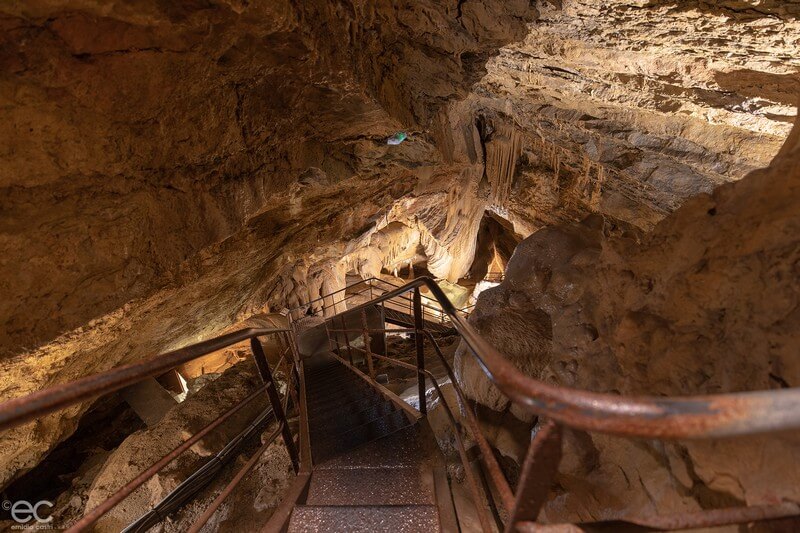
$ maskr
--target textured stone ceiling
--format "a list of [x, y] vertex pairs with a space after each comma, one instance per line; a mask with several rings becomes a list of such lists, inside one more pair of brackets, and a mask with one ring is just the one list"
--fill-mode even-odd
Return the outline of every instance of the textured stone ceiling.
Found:
[[[489, 210], [524, 237], [547, 224], [571, 222], [596, 212], [606, 216], [612, 232], [637, 239], [687, 199], [767, 164], [780, 147], [795, 111], [800, 51], [797, 2], [551, 2], [533, 6], [525, 0], [355, 1], [56, 1], [37, 0], [0, 5], [0, 146], [0, 320], [0, 398], [5, 399], [215, 335], [256, 312], [294, 306], [341, 285], [348, 271], [370, 276], [423, 250], [429, 270], [440, 278], [458, 279], [470, 269], [482, 217]], [[0, 442], [1, 483], [23, 471], [73, 430], [83, 406], [29, 425]], [[396, 148], [384, 140], [399, 129], [410, 132], [409, 140]]]
[[[488, 65], [488, 74], [474, 91], [477, 96], [494, 101], [505, 99], [506, 109], [530, 137], [540, 136], [542, 143], [529, 143], [532, 161], [540, 161], [545, 150], [544, 166], [562, 166], [580, 172], [592, 163], [603, 166], [602, 177], [592, 170], [593, 191], [587, 195], [593, 209], [645, 229], [692, 196], [767, 165], [786, 137], [796, 114], [797, 96], [800, 92], [800, 21], [785, 14], [797, 11], [798, 3], [785, 3], [780, 15], [748, 10], [703, 7], [687, 2], [635, 2], [614, 0], [606, 2], [564, 2], [563, 9], [545, 8], [524, 41], [505, 48]], [[541, 207], [543, 218], [559, 212], [550, 202]], [[519, 206], [522, 217], [531, 207]]]
[[[0, 6], [0, 101], [7, 119], [0, 124], [0, 248], [0, 316], [5, 327], [0, 332], [0, 397], [6, 399], [215, 335], [257, 311], [294, 304], [343, 281], [344, 266], [337, 263], [389, 223], [387, 214], [423, 180], [435, 181], [442, 156], [422, 132], [396, 149], [385, 146], [385, 139], [400, 128], [419, 133], [445, 103], [468, 93], [469, 86], [483, 75], [485, 60], [502, 45], [522, 38], [535, 14], [525, 1], [500, 2], [429, 2], [269, 1], [249, 3], [230, 2], [92, 1], [52, 2], [41, 0]], [[0, 484], [31, 465], [56, 442], [69, 435], [86, 406], [79, 406], [2, 436]]]

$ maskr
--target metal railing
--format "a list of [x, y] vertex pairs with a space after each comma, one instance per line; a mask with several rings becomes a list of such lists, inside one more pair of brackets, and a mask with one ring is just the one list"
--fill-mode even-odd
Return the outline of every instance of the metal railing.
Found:
[[[337, 338], [344, 331], [351, 365], [353, 348], [365, 350], [369, 375], [375, 379], [373, 358], [417, 371], [420, 413], [427, 414], [426, 379], [430, 379], [453, 425], [459, 425], [434, 376], [425, 369], [424, 343], [427, 338], [445, 368], [470, 431], [481, 452], [481, 460], [494, 490], [480, 492], [478, 482], [470, 468], [460, 433], [456, 430], [459, 452], [474, 499], [493, 507], [495, 493], [505, 514], [505, 531], [546, 530], [547, 525], [535, 523], [560, 462], [562, 427], [633, 437], [663, 439], [701, 439], [766, 433], [800, 428], [800, 389], [793, 389], [673, 398], [642, 397], [630, 398], [551, 385], [522, 374], [472, 328], [462, 310], [456, 309], [432, 278], [422, 277], [399, 287], [383, 290], [365, 302], [325, 320], [329, 343], [337, 342], [337, 356], [344, 351]], [[289, 489], [288, 501], [304, 492], [312, 469], [304, 375], [296, 340], [296, 324], [290, 316], [290, 329], [244, 329], [158, 356], [150, 361], [128, 365], [0, 404], [0, 430], [7, 429], [55, 411], [122, 388], [148, 377], [156, 376], [186, 362], [248, 339], [264, 385], [139, 474], [69, 528], [70, 533], [86, 529], [187, 449], [266, 391], [278, 425], [269, 439], [245, 465], [189, 531], [198, 531], [253, 467], [268, 445], [281, 434], [298, 477]], [[511, 489], [450, 366], [426, 325], [422, 286], [426, 287], [490, 380], [509, 400], [540, 417], [540, 429], [530, 444], [515, 492]], [[366, 311], [395, 299], [404, 303], [410, 298], [414, 328], [390, 330], [414, 334], [417, 359], [415, 366], [370, 352], [369, 334], [387, 332], [382, 328], [369, 328]], [[706, 527], [800, 515], [800, 507], [789, 502], [778, 505], [709, 510], [672, 516], [623, 517], [619, 521], [657, 529]], [[281, 334], [287, 347], [276, 368], [286, 362], [290, 369], [286, 396], [281, 400], [271, 370], [258, 337]], [[327, 327], [344, 313], [361, 315], [362, 329]], [[298, 444], [294, 442], [286, 417], [290, 396], [299, 416]], [[264, 530], [286, 521], [292, 507], [281, 504]], [[347, 332], [364, 334], [364, 349], [351, 346]], [[483, 506], [479, 506], [482, 527], [489, 531], [489, 518]]]
[[[185, 440], [134, 478], [126, 483], [67, 529], [68, 533], [87, 530], [103, 516], [179, 456], [234, 415], [266, 393], [270, 406], [251, 421], [250, 427], [262, 424], [267, 415], [273, 415], [278, 424], [277, 428], [264, 444], [236, 475], [210, 507], [194, 522], [189, 531], [198, 532], [279, 434], [283, 436], [283, 440], [295, 471], [300, 471], [300, 458], [286, 418], [289, 397], [293, 398], [295, 405], [303, 405], [294, 389], [302, 378], [302, 372], [298, 373], [296, 344], [290, 329], [270, 328], [246, 328], [163, 354], [147, 361], [124, 366], [61, 385], [55, 386], [0, 404], [0, 430], [6, 430], [75, 404], [116, 391], [149, 377], [155, 377], [182, 364], [244, 341], [250, 341], [251, 351], [258, 369], [263, 385], [196, 433]], [[284, 351], [273, 371], [279, 371], [285, 362], [288, 368], [287, 374], [286, 393], [282, 402], [259, 337], [278, 334], [283, 340]], [[185, 494], [175, 496], [183, 500], [194, 494], [210, 481], [207, 476], [193, 475], [195, 487], [180, 487]]]
[[[333, 310], [333, 314], [340, 314], [346, 310], [339, 311], [340, 306], [346, 307], [348, 302], [360, 297], [365, 297], [371, 300], [402, 286], [377, 277], [371, 277], [351, 284], [343, 288], [289, 309], [289, 317], [295, 317], [298, 312], [312, 316], [329, 316], [328, 310]], [[425, 295], [421, 295], [424, 319], [444, 325], [450, 325], [449, 315], [442, 310], [437, 299]], [[409, 315], [413, 314], [413, 299], [405, 293], [387, 301], [392, 305], [392, 309]], [[457, 310], [464, 316], [468, 315], [474, 305]]]
[[[636, 438], [663, 439], [703, 439], [768, 433], [800, 428], [800, 388], [674, 398], [646, 397], [629, 398], [551, 385], [523, 374], [482, 338], [466, 320], [462, 311], [454, 308], [436, 282], [429, 278], [419, 278], [342, 313], [362, 315], [361, 329], [333, 327], [339, 315], [326, 318], [326, 328], [331, 349], [340, 355], [344, 351], [339, 340], [341, 334], [345, 335], [349, 363], [340, 357], [341, 362], [354, 366], [352, 350], [364, 351], [369, 376], [375, 380], [374, 359], [415, 370], [418, 376], [419, 410], [423, 415], [427, 412], [425, 378], [431, 380], [450, 421], [457, 429], [458, 425], [435, 377], [425, 369], [424, 338], [432, 345], [452, 384], [469, 429], [481, 452], [481, 460], [494, 489], [478, 496], [478, 483], [472, 476], [458, 431], [457, 446], [475, 502], [485, 501], [493, 507], [492, 494], [497, 494], [505, 516], [504, 531], [538, 531], [554, 526], [535, 522], [546, 500], [561, 459], [563, 427]], [[429, 289], [485, 373], [495, 386], [514, 403], [540, 417], [540, 427], [532, 441], [522, 467], [516, 491], [512, 491], [448, 362], [422, 319], [422, 299], [419, 290], [423, 285]], [[748, 506], [709, 510], [670, 516], [621, 517], [617, 523], [655, 529], [682, 529], [728, 525], [800, 515], [800, 507], [791, 501], [776, 505]], [[367, 327], [366, 310], [412, 292], [414, 328], [387, 330]], [[370, 351], [369, 335], [387, 332], [412, 333], [416, 340], [417, 365], [400, 362]], [[352, 346], [346, 334], [364, 335], [364, 348]], [[490, 531], [486, 509], [479, 508], [479, 517], [484, 530]]]

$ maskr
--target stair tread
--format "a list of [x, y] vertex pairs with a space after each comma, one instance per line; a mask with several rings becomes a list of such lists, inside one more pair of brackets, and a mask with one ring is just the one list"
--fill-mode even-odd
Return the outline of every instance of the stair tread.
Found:
[[395, 411], [354, 427], [345, 427], [342, 431], [325, 433], [324, 436], [311, 439], [312, 454], [317, 462], [348, 451], [367, 443], [393, 433], [402, 428], [411, 424], [403, 411]]
[[354, 373], [347, 375], [340, 376], [325, 382], [318, 382], [311, 379], [307, 380], [308, 392], [314, 394], [324, 394], [339, 390], [347, 390], [369, 388], [370, 386], [361, 378]]
[[[400, 408], [389, 402], [380, 402], [378, 403], [370, 403], [366, 408], [358, 410], [349, 409], [344, 406], [337, 411], [335, 416], [328, 416], [316, 418], [309, 421], [310, 430], [313, 438], [315, 433], [337, 431], [339, 428], [348, 426], [355, 427], [367, 423], [372, 420], [379, 417], [390, 414]], [[354, 404], [344, 404], [347, 405], [361, 405], [357, 402]]]
[[343, 409], [356, 409], [359, 411], [367, 409], [370, 406], [379, 403], [374, 397], [365, 397], [342, 403], [334, 402], [325, 403], [313, 407], [309, 407], [309, 424], [313, 426], [315, 420], [332, 416], [336, 413]]
[[[403, 425], [410, 425], [411, 423], [405, 415], [403, 411], [397, 410], [382, 414], [378, 414], [373, 418], [364, 422], [355, 425], [345, 424], [331, 429], [325, 432], [324, 436], [317, 440], [325, 441], [333, 439], [339, 439], [347, 434], [360, 429], [369, 429], [373, 428], [377, 429], [389, 422], [393, 422], [406, 423]], [[311, 428], [312, 433], [315, 430]]]
[[437, 509], [435, 505], [373, 506], [327, 506], [297, 505], [293, 510], [288, 529], [290, 533], [303, 533], [341, 531], [356, 533], [388, 532], [395, 533], [429, 533], [440, 530]]
[[354, 374], [350, 376], [338, 376], [334, 379], [326, 381], [319, 380], [321, 381], [308, 380], [309, 384], [308, 392], [316, 392], [325, 391], [329, 389], [343, 388], [347, 385], [356, 384], [364, 384], [364, 380]]
[[372, 399], [378, 403], [383, 397], [376, 391], [369, 391], [352, 389], [350, 390], [344, 390], [330, 393], [320, 396], [309, 395], [308, 400], [309, 411], [313, 411], [315, 408], [325, 406], [330, 404], [337, 405], [341, 405], [362, 399]]
[[419, 463], [419, 458], [426, 456], [427, 452], [420, 442], [420, 432], [417, 425], [409, 425], [393, 433], [365, 444], [344, 455], [337, 456], [315, 464], [315, 471], [321, 469], [370, 468], [393, 468], [414, 466]]
[[310, 505], [416, 505], [435, 504], [432, 476], [421, 471], [421, 464], [415, 467], [327, 469], [316, 470], [312, 476], [307, 502]]

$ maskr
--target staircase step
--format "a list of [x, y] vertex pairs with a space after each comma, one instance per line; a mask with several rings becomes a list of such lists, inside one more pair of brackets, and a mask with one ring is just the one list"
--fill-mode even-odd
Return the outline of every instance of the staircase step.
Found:
[[432, 474], [429, 470], [427, 477], [418, 467], [390, 468], [326, 469], [316, 470], [312, 476], [307, 502], [310, 505], [416, 505], [435, 504]]
[[316, 392], [307, 392], [307, 398], [309, 405], [317, 405], [337, 400], [340, 404], [347, 397], [349, 401], [361, 397], [375, 397], [374, 391], [371, 387], [358, 384], [347, 384], [345, 387], [328, 389]]
[[347, 368], [338, 361], [323, 368], [317, 368], [313, 370], [306, 370], [305, 373], [307, 379], [314, 382], [319, 381], [323, 381], [339, 376], [352, 374], [352, 371]]
[[320, 462], [361, 445], [388, 435], [411, 424], [403, 411], [396, 411], [389, 414], [343, 432], [334, 434], [327, 434], [323, 437], [311, 441], [313, 455], [315, 462]]
[[290, 533], [340, 532], [345, 531], [352, 533], [432, 533], [440, 530], [437, 509], [434, 505], [385, 506], [325, 506], [297, 505], [293, 510], [288, 529]]
[[314, 413], [318, 409], [323, 409], [327, 406], [332, 405], [341, 405], [357, 401], [363, 399], [369, 399], [377, 403], [383, 401], [383, 396], [374, 389], [370, 388], [363, 389], [361, 388], [352, 388], [352, 389], [336, 391], [319, 396], [308, 396], [308, 409], [310, 413]]
[[312, 426], [315, 420], [322, 419], [338, 415], [341, 410], [360, 411], [365, 410], [377, 403], [376, 398], [372, 396], [368, 396], [347, 402], [343, 401], [339, 402], [331, 402], [319, 405], [314, 408], [309, 407], [309, 424]]
[[373, 389], [361, 380], [361, 383], [357, 382], [340, 382], [339, 386], [331, 386], [315, 390], [307, 390], [307, 396], [309, 400], [323, 399], [332, 396], [340, 395], [344, 392], [349, 392], [354, 391], [365, 392]]
[[329, 460], [315, 464], [315, 472], [321, 469], [372, 468], [396, 468], [409, 467], [417, 465], [420, 457], [425, 457], [427, 452], [421, 442], [421, 432], [418, 425], [410, 425], [391, 434], [364, 445], [352, 451], [346, 455], [338, 456]]
[[327, 383], [320, 385], [313, 385], [307, 388], [307, 393], [309, 396], [322, 397], [329, 394], [350, 390], [372, 390], [372, 387], [361, 378], [355, 375], [353, 379], [344, 377], [334, 382]]
[[312, 435], [323, 432], [340, 432], [336, 428], [351, 427], [355, 427], [398, 410], [398, 407], [390, 402], [380, 402], [382, 403], [372, 404], [365, 409], [356, 411], [350, 410], [344, 407], [337, 411], [335, 416], [327, 416], [312, 420], [309, 423]]
[[309, 377], [318, 377], [323, 376], [332, 372], [347, 371], [347, 368], [337, 359], [331, 353], [321, 353], [304, 360], [304, 373]]
[[333, 373], [329, 375], [309, 378], [306, 379], [309, 389], [323, 388], [341, 383], [343, 381], [351, 382], [357, 380], [364, 381], [353, 372], [348, 370], [348, 371], [340, 373], [339, 372]]

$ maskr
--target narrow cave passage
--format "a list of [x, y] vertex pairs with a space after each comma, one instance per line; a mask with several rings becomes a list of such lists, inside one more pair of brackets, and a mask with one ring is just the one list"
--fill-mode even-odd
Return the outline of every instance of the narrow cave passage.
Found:
[[348, 531], [361, 522], [367, 531], [519, 531], [539, 525], [612, 529], [800, 530], [800, 363], [800, 125], [800, 0], [485, 0], [374, 2], [350, 0], [28, 0], [0, 5], [0, 529], [47, 527], [99, 532]]
[[509, 221], [494, 213], [487, 211], [482, 218], [477, 236], [475, 258], [467, 275], [458, 281], [458, 284], [470, 290], [470, 305], [474, 304], [481, 291], [496, 285], [503, 281], [506, 267], [517, 246], [522, 240], [522, 236], [515, 232], [513, 226]]

